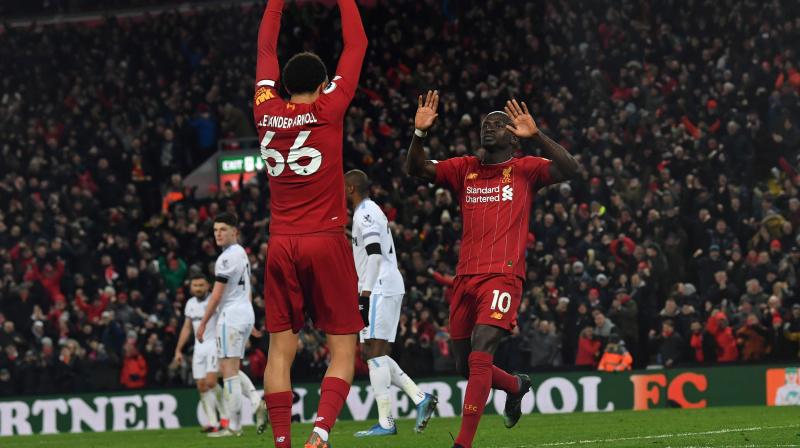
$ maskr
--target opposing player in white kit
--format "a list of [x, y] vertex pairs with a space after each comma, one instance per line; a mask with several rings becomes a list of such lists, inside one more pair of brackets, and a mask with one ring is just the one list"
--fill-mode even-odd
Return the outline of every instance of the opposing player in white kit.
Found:
[[358, 280], [358, 289], [361, 296], [370, 298], [369, 326], [365, 327], [360, 334], [363, 355], [368, 365], [380, 421], [370, 429], [356, 433], [355, 437], [366, 437], [396, 435], [397, 431], [391, 412], [391, 401], [389, 390], [392, 384], [404, 390], [415, 403], [417, 412], [415, 430], [418, 434], [423, 431], [436, 408], [437, 400], [433, 395], [422, 392], [411, 378], [407, 376], [395, 361], [390, 357], [391, 345], [395, 340], [405, 289], [402, 277], [399, 271], [392, 237], [387, 218], [379, 206], [369, 198], [369, 182], [366, 174], [359, 170], [352, 170], [345, 174], [345, 191], [348, 203], [353, 211], [352, 242]]
[[252, 304], [249, 258], [243, 247], [238, 244], [238, 217], [229, 213], [220, 213], [214, 220], [214, 235], [217, 245], [224, 250], [215, 263], [215, 283], [202, 320], [196, 331], [197, 341], [204, 342], [206, 328], [211, 320], [216, 317], [216, 341], [219, 369], [224, 381], [223, 396], [229, 419], [228, 427], [216, 433], [209, 433], [210, 437], [242, 436], [241, 423], [242, 396], [249, 397], [256, 412], [257, 424], [261, 434], [266, 418], [266, 409], [251, 382], [239, 369], [241, 357], [244, 357], [246, 344], [252, 331], [255, 319]]
[[[227, 426], [227, 414], [224, 409], [222, 389], [218, 383], [217, 350], [215, 340], [216, 314], [211, 319], [204, 335], [204, 342], [195, 341], [192, 359], [192, 373], [199, 393], [202, 406], [209, 423], [204, 427], [203, 432], [208, 433], [216, 432], [222, 427]], [[193, 332], [196, 332], [205, 313], [209, 294], [209, 283], [204, 275], [198, 273], [190, 276], [190, 291], [192, 296], [186, 304], [184, 314], [185, 318], [175, 350], [174, 361], [179, 364], [183, 362], [183, 349]], [[217, 413], [223, 420], [221, 426]]]

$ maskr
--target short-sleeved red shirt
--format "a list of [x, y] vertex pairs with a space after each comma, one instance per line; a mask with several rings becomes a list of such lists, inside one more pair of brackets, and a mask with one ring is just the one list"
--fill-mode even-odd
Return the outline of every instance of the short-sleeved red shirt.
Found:
[[550, 161], [544, 158], [529, 156], [514, 158], [504, 163], [485, 165], [475, 156], [466, 156], [436, 162], [436, 183], [448, 187], [459, 197], [463, 220], [463, 234], [457, 275], [467, 275], [493, 273], [515, 274], [525, 279], [525, 255], [531, 207], [537, 190], [552, 183], [549, 173]]

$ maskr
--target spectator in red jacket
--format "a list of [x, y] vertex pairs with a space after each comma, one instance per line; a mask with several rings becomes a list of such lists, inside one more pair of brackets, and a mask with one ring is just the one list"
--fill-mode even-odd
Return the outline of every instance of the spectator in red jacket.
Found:
[[691, 323], [691, 329], [690, 346], [692, 353], [693, 361], [700, 363], [709, 362], [714, 362], [716, 359], [716, 342], [713, 336], [704, 330], [702, 323], [698, 320], [693, 320]]
[[148, 368], [144, 358], [133, 343], [127, 343], [124, 347], [124, 358], [121, 372], [120, 373], [120, 382], [122, 386], [128, 389], [140, 389], [144, 387], [146, 382]]
[[581, 331], [578, 343], [578, 348], [575, 363], [576, 366], [590, 366], [594, 368], [597, 366], [598, 358], [602, 344], [601, 341], [594, 337], [594, 328], [590, 326], [585, 328]]
[[738, 360], [739, 356], [739, 351], [733, 331], [728, 325], [728, 320], [725, 313], [718, 311], [709, 318], [707, 324], [706, 329], [715, 339], [717, 347], [717, 362], [733, 362]]
[[88, 320], [93, 323], [98, 323], [102, 314], [106, 309], [110, 300], [110, 296], [104, 293], [99, 294], [91, 304], [87, 304], [83, 289], [78, 289], [75, 294], [75, 305], [86, 314]]
[[25, 281], [35, 281], [40, 283], [47, 293], [51, 301], [54, 302], [59, 298], [64, 296], [61, 290], [61, 282], [65, 269], [64, 261], [59, 259], [54, 264], [47, 261], [41, 269], [37, 263], [31, 263], [25, 276]]

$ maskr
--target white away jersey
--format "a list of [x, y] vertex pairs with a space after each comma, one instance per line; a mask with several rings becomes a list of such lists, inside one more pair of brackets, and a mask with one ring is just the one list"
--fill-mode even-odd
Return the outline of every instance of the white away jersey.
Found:
[[185, 307], [184, 314], [186, 319], [190, 319], [195, 337], [195, 352], [198, 348], [207, 346], [211, 348], [215, 347], [216, 333], [216, 328], [218, 313], [214, 313], [207, 324], [204, 336], [204, 342], [200, 343], [197, 339], [198, 335], [197, 330], [205, 314], [210, 294], [208, 294], [202, 301], [195, 297], [190, 298]]
[[218, 258], [215, 265], [215, 280], [226, 284], [218, 309], [219, 314], [227, 323], [248, 324], [254, 324], [254, 314], [251, 301], [251, 288], [249, 258], [241, 245], [235, 244], [225, 249]]
[[358, 278], [358, 291], [362, 292], [367, 263], [368, 255], [366, 251], [366, 246], [373, 243], [379, 243], [381, 247], [382, 258], [378, 278], [372, 292], [387, 295], [397, 295], [405, 293], [403, 278], [399, 271], [391, 232], [388, 225], [388, 219], [378, 205], [368, 198], [362, 201], [355, 209], [353, 217], [352, 238], [353, 250]]

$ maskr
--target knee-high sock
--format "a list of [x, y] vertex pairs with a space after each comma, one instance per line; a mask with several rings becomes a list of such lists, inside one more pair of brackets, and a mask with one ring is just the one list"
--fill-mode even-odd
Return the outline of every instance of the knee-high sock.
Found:
[[219, 413], [220, 419], [226, 426], [229, 419], [229, 414], [226, 406], [225, 405], [224, 390], [219, 384], [215, 384], [213, 391], [215, 395], [217, 412]]
[[455, 442], [465, 448], [471, 448], [473, 440], [479, 424], [492, 384], [492, 367], [493, 355], [486, 352], [473, 351], [469, 357], [469, 366], [470, 372], [466, 390], [461, 426], [459, 434]]
[[243, 396], [249, 400], [252, 406], [252, 411], [255, 412], [259, 404], [261, 397], [256, 391], [256, 389], [253, 383], [245, 373], [240, 370], [238, 374], [242, 387], [242, 392]]
[[417, 385], [402, 369], [391, 357], [386, 356], [391, 370], [391, 376], [392, 384], [400, 388], [411, 398], [415, 405], [419, 405], [425, 398], [425, 394], [421, 391]]
[[229, 413], [229, 428], [235, 432], [241, 429], [242, 388], [242, 386], [238, 375], [224, 379], [224, 394], [226, 407]]
[[291, 448], [291, 412], [293, 400], [293, 393], [290, 391], [266, 394], [264, 397], [268, 410], [273, 433], [275, 448]]
[[391, 386], [391, 370], [388, 360], [391, 359], [387, 356], [372, 358], [368, 362], [370, 380], [375, 396], [376, 403], [378, 408], [379, 424], [386, 429], [393, 427], [393, 418], [391, 414], [391, 399], [389, 393], [389, 389]]
[[318, 407], [317, 420], [315, 424], [314, 431], [320, 435], [323, 440], [327, 441], [331, 429], [334, 425], [349, 392], [350, 388], [350, 383], [342, 379], [335, 377], [324, 377], [321, 386], [320, 402]]
[[506, 393], [515, 394], [519, 392], [520, 384], [518, 378], [495, 366], [492, 367], [492, 388], [505, 391]]
[[217, 415], [217, 401], [215, 392], [213, 388], [201, 393], [201, 402], [205, 413], [208, 419], [208, 425], [212, 427], [219, 427], [219, 421]]

